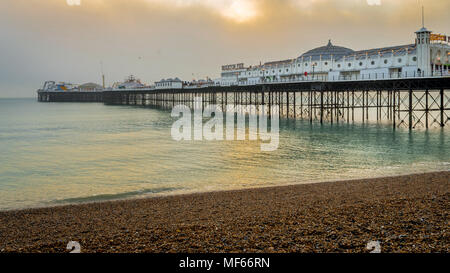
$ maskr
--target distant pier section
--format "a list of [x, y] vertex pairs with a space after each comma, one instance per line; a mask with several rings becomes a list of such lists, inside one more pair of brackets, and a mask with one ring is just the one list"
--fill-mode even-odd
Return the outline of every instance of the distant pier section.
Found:
[[66, 83], [57, 83], [53, 81], [47, 81], [42, 88], [38, 90], [38, 101], [41, 102], [103, 102], [103, 87], [94, 83], [89, 83], [81, 85], [77, 85]]
[[60, 92], [38, 91], [38, 101], [41, 102], [103, 102], [103, 92], [101, 91], [96, 92], [88, 91], [78, 91]]

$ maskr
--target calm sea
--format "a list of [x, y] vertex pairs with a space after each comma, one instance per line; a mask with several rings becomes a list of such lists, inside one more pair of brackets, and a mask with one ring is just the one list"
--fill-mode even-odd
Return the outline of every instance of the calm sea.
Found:
[[93, 103], [39, 103], [32, 99], [0, 99], [0, 210], [150, 196], [235, 189], [382, 176], [450, 169], [450, 136], [448, 130], [435, 129], [427, 131], [392, 130], [390, 125], [373, 124], [369, 125], [357, 124], [311, 125], [306, 121], [280, 120], [280, 148], [273, 152], [261, 152], [260, 143], [248, 141], [223, 141], [177, 142], [171, 139], [170, 129], [174, 121], [168, 111], [128, 106], [109, 106]]

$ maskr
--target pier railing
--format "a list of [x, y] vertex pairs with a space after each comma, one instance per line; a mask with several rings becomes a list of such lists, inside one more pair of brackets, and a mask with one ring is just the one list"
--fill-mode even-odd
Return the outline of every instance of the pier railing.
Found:
[[[268, 79], [252, 81], [242, 81], [233, 85], [240, 86], [246, 86], [262, 84], [281, 83], [311, 82], [328, 82], [351, 81], [356, 81], [379, 80], [385, 80], [414, 79], [437, 78], [443, 78], [450, 77], [450, 71], [437, 71], [429, 75], [427, 75], [415, 72], [405, 73], [400, 72], [396, 73], [374, 73], [366, 74], [344, 75], [337, 76], [319, 75], [297, 76], [289, 78], [280, 78]], [[228, 85], [232, 86], [233, 84]]]

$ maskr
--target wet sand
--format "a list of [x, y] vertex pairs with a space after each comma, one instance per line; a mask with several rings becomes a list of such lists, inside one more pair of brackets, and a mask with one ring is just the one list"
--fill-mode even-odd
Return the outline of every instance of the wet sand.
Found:
[[68, 241], [79, 241], [82, 252], [187, 252], [192, 253], [219, 252], [368, 252], [365, 247], [369, 241], [379, 241], [383, 252], [449, 252], [450, 244], [449, 216], [450, 210], [450, 172], [432, 173], [382, 178], [231, 191], [206, 193], [66, 206], [15, 211], [0, 212], [0, 252], [68, 252], [66, 248]]

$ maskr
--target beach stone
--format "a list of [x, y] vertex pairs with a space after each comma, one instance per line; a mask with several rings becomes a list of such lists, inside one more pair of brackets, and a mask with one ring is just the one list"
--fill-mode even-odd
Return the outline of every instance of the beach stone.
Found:
[[0, 252], [53, 253], [67, 253], [66, 246], [69, 241], [79, 241], [83, 252], [92, 253], [127, 252], [172, 253], [231, 252], [235, 253], [248, 252], [352, 252], [367, 253], [365, 247], [369, 241], [381, 241], [383, 253], [390, 252], [441, 252], [448, 253], [450, 246], [449, 240], [448, 213], [450, 206], [450, 172], [433, 173], [360, 180], [219, 192], [109, 202], [0, 212]]

